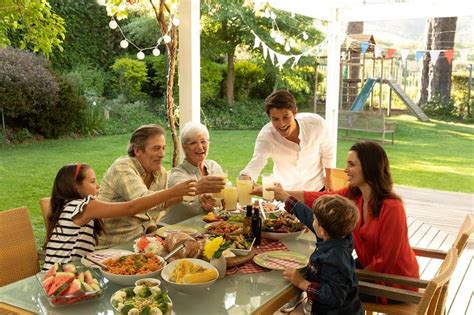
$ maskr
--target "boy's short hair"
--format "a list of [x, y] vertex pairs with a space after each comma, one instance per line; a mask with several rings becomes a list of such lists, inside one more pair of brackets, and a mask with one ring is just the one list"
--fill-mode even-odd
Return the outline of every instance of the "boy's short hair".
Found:
[[336, 195], [324, 195], [315, 200], [312, 208], [315, 216], [320, 226], [325, 229], [329, 236], [334, 239], [342, 239], [351, 233], [355, 227], [359, 217], [359, 212], [355, 204], [350, 200], [342, 196]]
[[293, 95], [289, 91], [285, 90], [277, 90], [270, 94], [265, 100], [264, 105], [267, 116], [272, 108], [281, 109], [287, 109], [295, 113], [297, 109], [296, 101]]

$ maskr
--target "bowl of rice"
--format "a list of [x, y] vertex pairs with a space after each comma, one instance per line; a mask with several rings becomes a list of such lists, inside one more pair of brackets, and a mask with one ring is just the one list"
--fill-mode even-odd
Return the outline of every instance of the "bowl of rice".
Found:
[[110, 258], [103, 261], [103, 264], [108, 267], [107, 271], [101, 268], [101, 271], [106, 278], [115, 283], [121, 285], [134, 285], [136, 281], [145, 278], [157, 278], [166, 263], [162, 257], [151, 253], [132, 253], [127, 255], [122, 255]]

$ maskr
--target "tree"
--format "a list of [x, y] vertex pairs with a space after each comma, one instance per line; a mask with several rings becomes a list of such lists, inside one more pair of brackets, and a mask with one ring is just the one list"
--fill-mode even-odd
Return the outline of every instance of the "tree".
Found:
[[[451, 87], [452, 64], [448, 62], [448, 59], [442, 53], [436, 61], [435, 66], [431, 61], [431, 57], [427, 53], [423, 61], [423, 67], [421, 75], [421, 85], [420, 96], [418, 102], [420, 105], [424, 104], [435, 95], [439, 94], [443, 103], [447, 105], [450, 99]], [[453, 49], [456, 30], [457, 17], [451, 17], [447, 18], [432, 18], [428, 20], [426, 50], [444, 50]]]
[[55, 47], [62, 51], [61, 43], [65, 38], [65, 32], [64, 20], [59, 16], [54, 13], [46, 0], [34, 0], [30, 1], [24, 0], [2, 0], [2, 4], [0, 4], [0, 47], [10, 46], [28, 50], [35, 52], [40, 52], [46, 56], [50, 55]]
[[226, 90], [227, 104], [231, 107], [234, 100], [234, 83], [235, 75], [234, 71], [235, 55], [237, 47], [252, 47], [255, 37], [251, 32], [252, 30], [258, 32], [258, 36], [268, 43], [275, 43], [276, 38], [280, 37], [280, 44], [275, 44], [275, 51], [284, 54], [290, 54], [285, 49], [285, 45], [291, 45], [291, 53], [299, 53], [303, 50], [317, 45], [321, 39], [320, 33], [313, 27], [313, 19], [301, 16], [293, 16], [289, 13], [281, 11], [272, 12], [269, 6], [258, 7], [252, 1], [236, 0], [205, 0], [201, 6], [201, 23], [202, 27], [201, 42], [212, 43], [212, 45], [201, 46], [202, 54], [212, 60], [217, 61], [221, 59], [225, 60], [227, 65]]
[[178, 45], [177, 28], [179, 21], [176, 16], [176, 12], [172, 8], [176, 6], [177, 0], [169, 1], [161, 0], [157, 1], [151, 0], [103, 0], [98, 3], [106, 6], [107, 14], [115, 19], [119, 20], [127, 18], [130, 12], [138, 14], [150, 14], [155, 17], [158, 26], [163, 37], [158, 41], [164, 43], [166, 48], [168, 59], [167, 58], [168, 65], [166, 97], [167, 118], [172, 137], [173, 145], [173, 151], [172, 166], [177, 166], [179, 157], [179, 143], [176, 128], [176, 119], [174, 113], [174, 98], [173, 94], [174, 78], [176, 67], [177, 49]]
[[[350, 55], [349, 63], [350, 63], [349, 70], [350, 68], [349, 74], [349, 78], [350, 82], [354, 82], [360, 79], [360, 66], [354, 64], [361, 64], [361, 53], [358, 51], [353, 51]], [[346, 33], [347, 35], [356, 34], [363, 34], [364, 22], [360, 21], [361, 22], [349, 22], [347, 28]], [[352, 104], [356, 97], [359, 89], [357, 84], [353, 85], [351, 83], [349, 90], [346, 92], [349, 96], [348, 105]]]

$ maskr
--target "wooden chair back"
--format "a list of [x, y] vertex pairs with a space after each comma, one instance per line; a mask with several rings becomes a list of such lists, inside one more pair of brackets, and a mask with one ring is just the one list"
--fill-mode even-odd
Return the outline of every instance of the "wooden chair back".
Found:
[[434, 278], [427, 282], [423, 280], [405, 277], [384, 274], [384, 278], [377, 278], [374, 276], [371, 280], [377, 283], [381, 281], [402, 284], [417, 287], [421, 287], [426, 288], [421, 293], [408, 290], [395, 288], [358, 280], [361, 293], [377, 296], [386, 297], [391, 299], [406, 302], [402, 304], [387, 304], [387, 305], [363, 302], [363, 307], [367, 314], [373, 314], [373, 312], [392, 314], [398, 314], [439, 315], [444, 314], [447, 292], [449, 281], [455, 269], [458, 259], [457, 249], [452, 247], [447, 253], [438, 273]]
[[333, 168], [332, 170], [331, 168], [331, 176], [334, 188], [336, 190], [342, 189], [348, 185], [348, 179], [344, 169], [337, 168]]
[[29, 216], [28, 211], [26, 207], [21, 207], [0, 212], [0, 287], [8, 284], [33, 275], [39, 272], [39, 264], [34, 235], [32, 225]]
[[457, 264], [458, 258], [457, 248], [451, 248], [447, 253], [446, 257], [441, 266], [438, 275], [429, 281], [422, 298], [420, 301], [417, 314], [429, 314], [440, 315], [444, 314], [447, 293], [449, 282]]
[[48, 230], [49, 221], [49, 217], [51, 213], [51, 199], [50, 197], [41, 198], [39, 202], [43, 217], [45, 225], [46, 231]]
[[452, 246], [456, 248], [458, 252], [458, 256], [461, 256], [462, 253], [467, 244], [468, 241], [471, 235], [474, 231], [474, 214], [472, 213], [468, 213], [470, 214], [467, 214], [463, 223], [457, 235], [455, 242], [454, 242]]

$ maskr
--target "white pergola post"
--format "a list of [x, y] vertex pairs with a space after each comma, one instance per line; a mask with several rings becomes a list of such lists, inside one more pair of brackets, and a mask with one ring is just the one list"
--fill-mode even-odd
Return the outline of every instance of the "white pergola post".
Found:
[[200, 0], [179, 0], [179, 7], [180, 20], [179, 31], [178, 64], [179, 72], [179, 101], [180, 123], [181, 126], [190, 121], [200, 121]]
[[[342, 24], [339, 18], [339, 9], [335, 8], [333, 13], [334, 17], [329, 22], [329, 28], [327, 50], [326, 101], [326, 114], [325, 118], [329, 129], [330, 136], [333, 140], [333, 157], [337, 156], [338, 117], [339, 102], [340, 98], [339, 96], [340, 76], [340, 52]], [[336, 160], [334, 158], [332, 168], [336, 168]]]

